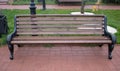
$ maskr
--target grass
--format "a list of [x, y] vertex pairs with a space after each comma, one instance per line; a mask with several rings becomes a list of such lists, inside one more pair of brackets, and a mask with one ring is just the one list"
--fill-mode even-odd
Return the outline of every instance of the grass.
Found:
[[[100, 10], [96, 12], [93, 13], [99, 14], [103, 14], [107, 16], [108, 20], [108, 25], [109, 25], [117, 29], [118, 32], [115, 34], [117, 37], [117, 43], [119, 43], [120, 45], [120, 20], [119, 22], [120, 18], [120, 10]], [[9, 28], [10, 28], [9, 31], [9, 33], [13, 32], [14, 26], [14, 16], [20, 14], [29, 14], [29, 10], [2, 10], [3, 13], [7, 16]], [[69, 13], [76, 11], [80, 11], [76, 9], [69, 10], [65, 10], [61, 9], [63, 10], [57, 9], [58, 10], [54, 9], [48, 9], [44, 11], [42, 10], [37, 10], [37, 14], [71, 14]], [[2, 44], [6, 44], [6, 35], [2, 35], [2, 38], [0, 38], [2, 43]], [[87, 12], [91, 12], [91, 10], [86, 10]]]
[[95, 13], [104, 14], [107, 16], [108, 21], [108, 25], [109, 25], [117, 29], [118, 32], [115, 34], [117, 37], [117, 43], [119, 43], [120, 45], [120, 10], [101, 10]]

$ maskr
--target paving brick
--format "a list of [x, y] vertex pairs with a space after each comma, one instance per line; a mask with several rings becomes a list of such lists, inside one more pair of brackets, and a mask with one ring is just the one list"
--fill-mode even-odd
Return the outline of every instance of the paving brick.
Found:
[[[79, 9], [81, 7], [79, 6], [73, 6], [59, 5], [47, 5], [47, 9]], [[29, 5], [0, 5], [0, 9], [29, 9]], [[105, 9], [118, 10], [120, 9], [120, 6], [118, 5], [114, 6], [116, 5], [112, 6], [114, 5], [100, 5], [99, 9]], [[86, 4], [85, 9], [92, 9], [93, 5], [87, 5]], [[37, 5], [35, 6], [39, 9], [42, 9], [42, 5]]]
[[114, 46], [116, 47], [113, 53], [113, 59], [111, 60], [107, 59], [107, 50], [106, 46], [108, 45], [105, 45], [101, 48], [97, 47], [99, 46], [94, 47], [88, 46], [88, 47], [76, 45], [70, 45], [64, 44], [66, 45], [55, 45], [54, 47], [50, 48], [45, 48], [44, 46], [40, 45], [41, 46], [36, 45], [32, 46], [26, 46], [19, 48], [18, 49], [16, 45], [15, 48], [15, 59], [11, 61], [11, 60], [8, 59], [8, 48], [6, 48], [7, 46], [0, 48], [0, 60], [1, 58], [0, 67], [0, 71], [119, 71], [120, 69], [120, 55], [119, 45]]

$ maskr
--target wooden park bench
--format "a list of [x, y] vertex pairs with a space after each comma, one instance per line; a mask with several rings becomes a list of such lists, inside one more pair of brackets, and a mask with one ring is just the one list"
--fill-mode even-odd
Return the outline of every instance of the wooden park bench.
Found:
[[8, 47], [10, 51], [10, 57], [11, 61], [13, 59], [14, 51], [14, 46], [15, 44], [19, 46], [21, 45], [28, 44], [57, 44], [61, 43], [72, 44], [97, 44], [99, 45], [108, 44], [108, 58], [111, 59], [112, 59], [112, 51], [114, 47], [115, 42], [116, 44], [116, 39], [114, 35], [109, 33], [107, 30], [107, 20], [105, 16], [103, 15], [77, 15], [63, 14], [59, 15], [53, 14], [55, 15], [51, 14], [53, 15], [21, 15], [15, 16], [15, 22], [14, 31], [12, 34], [8, 35], [7, 39]]

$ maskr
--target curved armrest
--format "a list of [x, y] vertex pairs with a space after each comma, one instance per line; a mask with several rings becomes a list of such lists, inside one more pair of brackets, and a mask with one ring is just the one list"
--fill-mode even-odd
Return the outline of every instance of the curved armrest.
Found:
[[112, 44], [115, 44], [116, 42], [116, 36], [115, 35], [110, 33], [107, 31], [105, 31], [105, 36], [109, 37], [112, 41]]
[[16, 15], [14, 18], [15, 22], [14, 20], [14, 29], [13, 33], [12, 33], [7, 36], [7, 43], [10, 44], [12, 43], [10, 43], [12, 39], [16, 34]]
[[14, 31], [14, 32], [8, 35], [7, 38], [7, 43], [10, 44], [10, 42], [15, 35], [16, 35], [16, 31]]

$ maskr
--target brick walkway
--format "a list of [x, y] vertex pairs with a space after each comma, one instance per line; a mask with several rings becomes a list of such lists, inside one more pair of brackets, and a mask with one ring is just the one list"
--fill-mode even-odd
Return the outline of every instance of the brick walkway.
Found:
[[[46, 5], [46, 8], [49, 9], [80, 9], [80, 6], [69, 6], [59, 5], [61, 6], [57, 5]], [[29, 5], [0, 5], [0, 9], [29, 9]], [[108, 6], [110, 5], [105, 6], [107, 5], [103, 5], [99, 6], [99, 9], [109, 9], [116, 10], [120, 10], [120, 5], [116, 6], [110, 6], [112, 5]], [[85, 9], [92, 9], [92, 6], [94, 5], [87, 5], [86, 4]], [[36, 5], [37, 9], [42, 9], [42, 5]]]
[[113, 53], [113, 58], [112, 60], [108, 60], [107, 57], [107, 45], [105, 45], [101, 48], [97, 47], [88, 47], [76, 45], [69, 45], [65, 44], [63, 45], [54, 45], [54, 47], [50, 48], [46, 48], [41, 45], [37, 46], [26, 46], [19, 48], [16, 47], [15, 50], [15, 59], [12, 61], [11, 62], [8, 58], [8, 50], [7, 46], [2, 46], [2, 48], [0, 48], [0, 71], [120, 71], [120, 48], [119, 50], [120, 45], [116, 45], [114, 50]]

